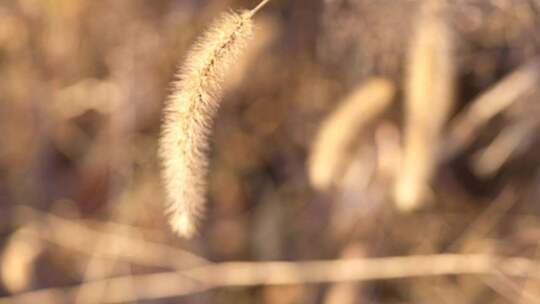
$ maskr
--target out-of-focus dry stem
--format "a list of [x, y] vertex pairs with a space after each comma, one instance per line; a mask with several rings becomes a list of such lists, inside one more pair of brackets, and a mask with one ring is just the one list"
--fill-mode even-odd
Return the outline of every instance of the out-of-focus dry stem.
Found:
[[501, 132], [491, 144], [476, 155], [473, 159], [472, 166], [475, 173], [479, 176], [485, 177], [488, 176], [492, 176], [499, 171], [502, 166], [511, 158], [514, 153], [522, 144], [535, 135], [538, 124], [537, 117], [532, 120], [525, 120], [516, 122]]
[[113, 244], [123, 244], [124, 250], [118, 251], [110, 246], [103, 246], [95, 254], [102, 258], [118, 258], [124, 261], [128, 261], [139, 265], [163, 267], [177, 269], [181, 269], [208, 264], [207, 260], [181, 249], [174, 248], [166, 245], [141, 239], [131, 237], [130, 233], [123, 235], [113, 232], [119, 230], [123, 225], [111, 225], [107, 233], [92, 229], [74, 222], [48, 213], [44, 213], [34, 209], [26, 207], [17, 207], [16, 211], [22, 218], [38, 218], [44, 223], [38, 222], [28, 224], [34, 227], [25, 232], [30, 236], [40, 238], [69, 249], [88, 254], [89, 245], [94, 245], [101, 239], [107, 239]]
[[540, 56], [528, 61], [512, 73], [504, 78], [487, 91], [474, 100], [466, 109], [451, 122], [450, 127], [449, 139], [447, 144], [441, 155], [442, 159], [448, 159], [453, 157], [460, 152], [469, 144], [473, 141], [479, 129], [495, 116], [506, 109], [521, 97], [536, 89], [540, 86]]
[[469, 246], [476, 240], [485, 238], [492, 230], [501, 219], [516, 203], [518, 200], [514, 188], [508, 187], [501, 192], [501, 193], [494, 201], [490, 202], [489, 207], [484, 210], [467, 228], [464, 233], [460, 236], [449, 246], [449, 250], [455, 251], [466, 252]]
[[[128, 302], [136, 299], [147, 300], [185, 295], [219, 287], [244, 287], [248, 286], [357, 281], [391, 279], [448, 275], [493, 275], [501, 273], [510, 276], [540, 279], [540, 262], [518, 257], [509, 258], [478, 254], [466, 255], [452, 254], [378, 258], [367, 258], [343, 260], [296, 262], [229, 262], [209, 265], [185, 271], [148, 274], [113, 278], [105, 280], [109, 287], [109, 291], [101, 303], [109, 303]], [[25, 303], [54, 304], [65, 302], [81, 287], [90, 288], [103, 284], [103, 280], [81, 284], [75, 288], [54, 288], [24, 293], [12, 297], [0, 298], [0, 304]], [[138, 287], [136, 295], [123, 287], [131, 281]]]

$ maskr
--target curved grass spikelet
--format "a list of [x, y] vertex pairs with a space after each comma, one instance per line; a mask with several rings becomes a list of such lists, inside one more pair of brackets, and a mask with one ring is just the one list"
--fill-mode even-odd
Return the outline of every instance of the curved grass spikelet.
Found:
[[162, 162], [162, 178], [164, 183], [171, 226], [180, 236], [191, 237], [196, 233], [199, 219], [204, 215], [206, 188], [208, 139], [212, 124], [218, 108], [221, 95], [221, 88], [228, 70], [242, 52], [252, 33], [252, 12], [245, 11], [239, 13], [233, 12], [225, 14], [209, 28], [188, 55], [186, 60], [178, 75], [179, 80], [174, 84], [174, 90], [165, 107], [159, 151]]
[[442, 15], [444, 4], [438, 1], [427, 1], [422, 8], [419, 21], [416, 25], [413, 42], [409, 51], [409, 59], [407, 75], [407, 86], [406, 91], [404, 148], [402, 154], [402, 164], [395, 188], [395, 201], [399, 210], [406, 211], [416, 209], [426, 202], [429, 196], [429, 184], [437, 164], [437, 155], [441, 140], [441, 133], [451, 111], [454, 101], [454, 82], [455, 74], [453, 56], [453, 45], [451, 32]]
[[325, 120], [316, 137], [311, 151], [308, 165], [309, 167], [309, 177], [312, 184], [317, 190], [327, 190], [333, 185], [337, 184], [344, 172], [346, 164], [350, 159], [354, 142], [362, 128], [388, 107], [392, 100], [395, 93], [395, 89], [392, 83], [383, 79], [373, 79], [360, 86], [349, 95], [329, 117]]

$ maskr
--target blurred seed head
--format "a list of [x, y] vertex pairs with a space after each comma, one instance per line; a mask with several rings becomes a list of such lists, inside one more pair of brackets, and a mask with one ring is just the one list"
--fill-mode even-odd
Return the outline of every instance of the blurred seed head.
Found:
[[342, 101], [337, 108], [323, 123], [315, 138], [310, 154], [309, 163], [309, 177], [312, 184], [316, 189], [324, 191], [337, 184], [342, 177], [347, 163], [351, 160], [351, 156], [354, 152], [354, 144], [364, 127], [386, 109], [392, 101], [395, 91], [393, 84], [386, 79], [372, 79], [354, 89], [351, 94]]

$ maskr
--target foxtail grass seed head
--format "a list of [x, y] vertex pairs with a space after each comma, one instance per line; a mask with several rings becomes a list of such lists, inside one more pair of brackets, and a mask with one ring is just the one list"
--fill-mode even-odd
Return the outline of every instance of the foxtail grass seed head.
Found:
[[188, 55], [184, 64], [178, 73], [178, 80], [174, 85], [174, 90], [165, 107], [159, 151], [162, 162], [162, 177], [165, 189], [171, 226], [180, 236], [191, 238], [196, 232], [199, 220], [204, 215], [206, 195], [206, 180], [208, 168], [207, 151], [209, 147], [208, 139], [215, 116], [218, 109], [222, 91], [221, 87], [224, 82], [226, 74], [231, 66], [244, 49], [252, 34], [252, 22], [253, 10], [238, 13], [234, 12], [225, 14], [209, 28]]

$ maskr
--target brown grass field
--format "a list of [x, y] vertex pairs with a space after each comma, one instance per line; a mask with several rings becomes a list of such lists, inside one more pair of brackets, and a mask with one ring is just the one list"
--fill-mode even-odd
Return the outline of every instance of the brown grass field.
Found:
[[97, 304], [102, 303], [185, 304], [323, 304], [540, 303], [540, 69], [540, 0], [272, 0], [255, 11], [214, 23], [225, 13], [253, 10], [260, 0], [0, 0], [0, 304]]

